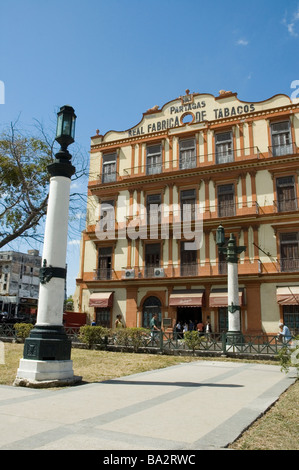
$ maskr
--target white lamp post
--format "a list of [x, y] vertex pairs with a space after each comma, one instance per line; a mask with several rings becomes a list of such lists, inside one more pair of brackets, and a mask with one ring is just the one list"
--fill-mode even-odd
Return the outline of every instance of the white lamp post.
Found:
[[216, 242], [218, 249], [226, 255], [227, 269], [228, 297], [228, 331], [227, 335], [231, 342], [235, 342], [239, 343], [242, 339], [240, 319], [241, 309], [239, 301], [238, 269], [238, 254], [242, 253], [246, 248], [246, 246], [237, 246], [235, 238], [233, 234], [230, 234], [230, 238], [226, 247], [224, 247], [225, 239], [224, 229], [221, 224], [217, 229], [216, 234]]
[[37, 321], [29, 336], [25, 341], [23, 359], [21, 359], [15, 382], [15, 385], [26, 386], [46, 386], [66, 384], [71, 384], [81, 379], [74, 376], [71, 358], [71, 342], [66, 335], [63, 325], [64, 290], [66, 277], [66, 259], [69, 203], [71, 176], [76, 172], [71, 163], [71, 156], [67, 149], [68, 145], [74, 142], [75, 122], [76, 118], [73, 107], [68, 106], [62, 106], [58, 114], [56, 140], [61, 146], [54, 162], [47, 167], [50, 174], [50, 184], [42, 261], [42, 266], [40, 272], [40, 284]]

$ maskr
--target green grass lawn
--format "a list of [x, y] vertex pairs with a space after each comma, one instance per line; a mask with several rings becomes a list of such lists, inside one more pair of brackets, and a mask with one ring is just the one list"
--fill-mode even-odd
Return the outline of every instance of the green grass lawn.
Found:
[[[299, 450], [299, 404], [299, 383], [298, 381], [288, 389], [263, 417], [257, 420], [237, 441], [230, 446], [231, 449], [246, 450]], [[211, 358], [204, 358], [158, 355], [125, 353], [78, 349], [72, 349], [73, 366], [75, 375], [82, 376], [84, 382], [98, 382], [122, 376], [170, 366], [181, 363], [202, 360], [211, 360]], [[23, 353], [23, 344], [4, 343], [5, 363], [0, 365], [0, 385], [12, 385], [15, 379], [20, 359]]]

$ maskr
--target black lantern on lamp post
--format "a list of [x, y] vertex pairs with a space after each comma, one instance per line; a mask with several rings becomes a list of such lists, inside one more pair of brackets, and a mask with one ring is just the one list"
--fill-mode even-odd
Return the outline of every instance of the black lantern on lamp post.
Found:
[[55, 140], [60, 144], [61, 148], [56, 154], [54, 163], [48, 166], [48, 170], [51, 176], [65, 176], [69, 178], [75, 173], [75, 168], [71, 164], [71, 160], [72, 156], [69, 152], [67, 147], [74, 142], [75, 134], [76, 115], [74, 110], [71, 106], [65, 105], [60, 108], [60, 110], [57, 114], [57, 122], [56, 135]]
[[219, 225], [219, 226], [216, 231], [216, 245], [219, 247], [223, 247], [225, 243], [225, 234], [224, 229], [222, 225]]
[[59, 112], [57, 114], [57, 123], [56, 136], [55, 140], [60, 144], [62, 148], [67, 148], [70, 144], [74, 142], [75, 134], [75, 130], [76, 116], [74, 110], [71, 106], [66, 105], [61, 107]]

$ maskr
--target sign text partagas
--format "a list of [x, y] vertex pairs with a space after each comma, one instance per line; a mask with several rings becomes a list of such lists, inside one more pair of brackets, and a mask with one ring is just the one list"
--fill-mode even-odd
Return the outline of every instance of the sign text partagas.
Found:
[[255, 111], [255, 105], [252, 103], [240, 103], [239, 101], [233, 105], [222, 107], [211, 106], [211, 104], [207, 105], [206, 101], [202, 100], [200, 101], [182, 105], [173, 105], [168, 108], [161, 119], [155, 119], [153, 115], [144, 120], [141, 125], [128, 130], [129, 137], [131, 137], [165, 130], [183, 125], [182, 118], [183, 115], [190, 114], [193, 123], [197, 123], [231, 117], [235, 117]]

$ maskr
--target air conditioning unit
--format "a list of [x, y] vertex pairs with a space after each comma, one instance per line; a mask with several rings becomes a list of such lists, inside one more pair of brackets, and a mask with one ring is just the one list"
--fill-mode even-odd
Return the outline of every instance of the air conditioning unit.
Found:
[[155, 268], [154, 271], [154, 277], [165, 277], [165, 275], [164, 268]]
[[124, 273], [124, 278], [127, 279], [134, 279], [135, 277], [135, 270], [133, 269], [126, 269]]

